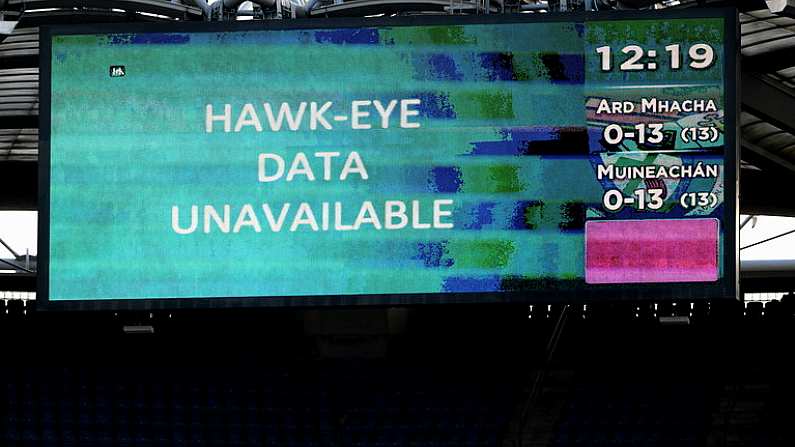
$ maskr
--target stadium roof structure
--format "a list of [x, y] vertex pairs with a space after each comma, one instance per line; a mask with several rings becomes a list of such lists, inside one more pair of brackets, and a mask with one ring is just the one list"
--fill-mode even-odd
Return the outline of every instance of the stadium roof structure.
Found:
[[[795, 20], [795, 11], [787, 10], [790, 16], [775, 14], [766, 9], [760, 9], [740, 13], [741, 30], [742, 76], [740, 81], [742, 108], [740, 119], [741, 131], [742, 159], [750, 164], [742, 172], [741, 207], [747, 214], [774, 214], [795, 215], [795, 199], [781, 188], [795, 173], [795, 116], [792, 112], [795, 108]], [[759, 169], [751, 169], [752, 165]]]

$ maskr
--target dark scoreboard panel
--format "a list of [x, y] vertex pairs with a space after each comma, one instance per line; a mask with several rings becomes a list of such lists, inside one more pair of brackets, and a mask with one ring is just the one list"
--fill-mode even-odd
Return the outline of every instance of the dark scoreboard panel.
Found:
[[53, 27], [42, 32], [42, 193], [40, 298], [51, 307], [169, 307], [185, 305], [330, 305], [736, 297], [736, 15], [723, 9], [641, 14], [541, 15], [205, 24], [115, 25], [104, 28]]

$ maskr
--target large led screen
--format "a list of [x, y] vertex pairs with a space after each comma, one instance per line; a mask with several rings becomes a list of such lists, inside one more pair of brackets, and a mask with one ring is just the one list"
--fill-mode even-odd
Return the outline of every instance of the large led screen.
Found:
[[189, 304], [254, 305], [393, 304], [593, 299], [719, 298], [736, 295], [735, 17], [722, 9], [670, 14], [463, 17], [372, 20], [55, 27], [42, 32], [41, 252], [40, 297], [50, 304], [164, 306]]

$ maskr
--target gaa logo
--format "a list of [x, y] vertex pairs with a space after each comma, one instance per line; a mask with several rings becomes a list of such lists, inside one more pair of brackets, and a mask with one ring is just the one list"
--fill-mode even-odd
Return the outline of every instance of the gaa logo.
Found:
[[125, 76], [126, 72], [125, 66], [121, 65], [118, 65], [114, 66], [110, 66], [109, 73], [110, 73], [110, 77], [121, 77]]

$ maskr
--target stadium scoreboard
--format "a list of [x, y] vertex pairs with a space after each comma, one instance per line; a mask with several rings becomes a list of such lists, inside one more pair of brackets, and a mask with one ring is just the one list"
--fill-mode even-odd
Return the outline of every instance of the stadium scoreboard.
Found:
[[51, 308], [143, 308], [183, 306], [402, 304], [620, 299], [727, 298], [737, 295], [736, 13], [717, 9], [617, 14], [442, 17], [188, 24], [140, 24], [42, 28], [42, 100], [39, 300]]

